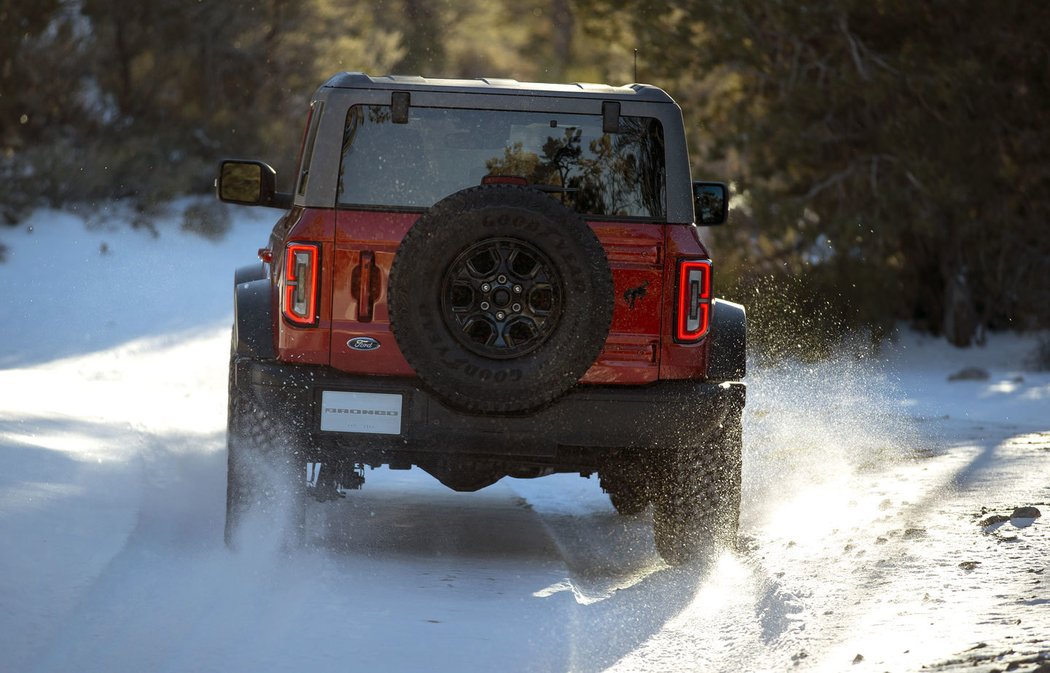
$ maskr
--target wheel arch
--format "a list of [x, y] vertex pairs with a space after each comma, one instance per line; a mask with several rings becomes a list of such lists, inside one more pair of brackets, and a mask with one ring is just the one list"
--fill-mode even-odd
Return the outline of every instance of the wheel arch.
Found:
[[710, 343], [708, 355], [708, 379], [716, 381], [733, 381], [742, 379], [746, 374], [746, 348], [747, 338], [746, 311], [743, 305], [721, 299], [715, 299], [710, 336]]
[[[274, 359], [276, 355], [273, 336], [273, 312], [271, 300], [271, 289], [269, 280], [265, 276], [236, 284], [234, 291], [233, 348], [235, 355], [264, 359]], [[240, 279], [242, 269], [238, 269], [235, 279]]]
[[253, 281], [267, 278], [266, 265], [262, 261], [238, 267], [234, 273], [234, 284], [237, 285]]

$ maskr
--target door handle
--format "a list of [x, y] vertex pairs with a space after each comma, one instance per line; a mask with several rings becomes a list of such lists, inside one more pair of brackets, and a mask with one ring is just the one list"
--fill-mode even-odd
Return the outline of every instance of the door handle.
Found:
[[374, 304], [372, 286], [372, 278], [374, 266], [374, 253], [370, 251], [362, 251], [360, 255], [357, 318], [359, 322], [370, 322], [373, 318]]

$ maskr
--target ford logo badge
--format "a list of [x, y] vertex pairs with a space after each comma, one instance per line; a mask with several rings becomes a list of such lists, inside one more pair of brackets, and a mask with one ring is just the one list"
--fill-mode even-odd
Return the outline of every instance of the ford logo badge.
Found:
[[373, 338], [361, 336], [359, 337], [355, 337], [347, 341], [347, 346], [351, 349], [359, 351], [370, 351], [378, 349], [380, 345], [379, 341]]

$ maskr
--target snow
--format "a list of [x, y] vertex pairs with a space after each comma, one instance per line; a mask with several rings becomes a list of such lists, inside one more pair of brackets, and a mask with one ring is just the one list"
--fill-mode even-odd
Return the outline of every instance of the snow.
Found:
[[[692, 566], [669, 568], [658, 559], [651, 540], [651, 513], [619, 518], [594, 481], [567, 474], [535, 480], [507, 479], [475, 494], [454, 493], [419, 471], [369, 470], [365, 487], [339, 503], [310, 505], [310, 545], [290, 553], [258, 540], [233, 553], [223, 546], [225, 396], [232, 271], [264, 244], [276, 211], [241, 209], [227, 238], [216, 243], [180, 231], [175, 214], [159, 221], [156, 235], [126, 226], [117, 208], [93, 212], [90, 227], [76, 214], [42, 210], [22, 227], [0, 230], [8, 261], [0, 265], [4, 315], [0, 335], [0, 671], [452, 671], [885, 670], [952, 669], [961, 656], [972, 671], [1022, 657], [1048, 656], [1050, 522], [1050, 375], [1027, 368], [1033, 337], [992, 334], [986, 346], [962, 350], [904, 331], [877, 353], [850, 347], [830, 363], [790, 363], [749, 375], [741, 549]], [[1045, 516], [981, 529], [979, 519], [1023, 505], [1038, 505]], [[949, 381], [947, 377], [969, 365], [985, 368], [987, 381]]]
[[[992, 334], [989, 346], [964, 349], [947, 349], [941, 340], [910, 334], [887, 350], [887, 363], [909, 379], [908, 396], [904, 402], [913, 414], [929, 418], [946, 414], [952, 418], [1009, 425], [1019, 428], [1029, 427], [1045, 430], [1050, 424], [1050, 374], [1031, 372], [1029, 362], [1037, 345], [1034, 337], [1009, 334]], [[966, 367], [978, 367], [987, 371], [990, 378], [986, 381], [948, 381], [949, 375], [957, 373]]]

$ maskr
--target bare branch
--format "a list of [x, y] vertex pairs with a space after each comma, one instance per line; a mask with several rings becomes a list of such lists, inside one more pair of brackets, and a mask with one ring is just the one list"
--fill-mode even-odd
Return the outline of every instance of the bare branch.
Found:
[[839, 20], [839, 27], [846, 39], [849, 46], [849, 50], [861, 79], [865, 81], [870, 81], [871, 77], [867, 70], [860, 55], [857, 41], [849, 31], [847, 18], [845, 14], [841, 14]]
[[925, 192], [928, 190], [926, 188], [911, 171], [906, 169], [905, 174], [911, 184], [917, 189], [921, 192]]
[[808, 201], [825, 190], [840, 183], [855, 172], [856, 168], [856, 164], [852, 163], [846, 168], [831, 175], [815, 185], [807, 192], [803, 199]]

